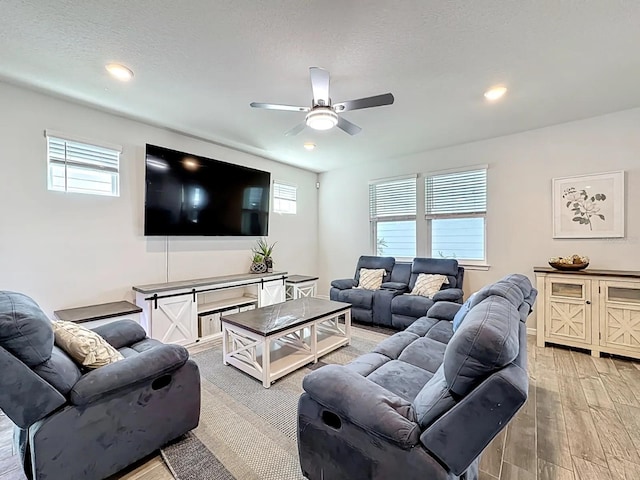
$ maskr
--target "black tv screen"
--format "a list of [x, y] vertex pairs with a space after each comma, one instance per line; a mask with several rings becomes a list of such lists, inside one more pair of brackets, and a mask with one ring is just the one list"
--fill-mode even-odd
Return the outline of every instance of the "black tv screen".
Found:
[[262, 171], [147, 144], [146, 149], [146, 188], [144, 226], [144, 235], [151, 236], [266, 236], [268, 232], [270, 186], [270, 173]]

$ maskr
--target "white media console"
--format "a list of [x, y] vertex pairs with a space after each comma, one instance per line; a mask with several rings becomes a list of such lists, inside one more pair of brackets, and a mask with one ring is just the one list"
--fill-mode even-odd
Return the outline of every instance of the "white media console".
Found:
[[184, 345], [192, 344], [202, 339], [211, 339], [222, 336], [220, 319], [221, 315], [267, 306], [285, 301], [285, 283], [288, 272], [274, 272], [262, 274], [240, 274], [182, 281], [137, 286], [133, 287], [136, 297], [136, 305], [142, 309], [141, 323], [150, 337], [166, 343], [172, 343]]

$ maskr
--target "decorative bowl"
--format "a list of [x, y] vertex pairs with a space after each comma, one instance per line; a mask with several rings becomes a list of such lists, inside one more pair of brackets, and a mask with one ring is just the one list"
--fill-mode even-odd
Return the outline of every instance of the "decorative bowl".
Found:
[[572, 271], [577, 271], [582, 270], [588, 267], [589, 263], [567, 264], [563, 264], [559, 263], [549, 262], [549, 265], [554, 268], [559, 270]]

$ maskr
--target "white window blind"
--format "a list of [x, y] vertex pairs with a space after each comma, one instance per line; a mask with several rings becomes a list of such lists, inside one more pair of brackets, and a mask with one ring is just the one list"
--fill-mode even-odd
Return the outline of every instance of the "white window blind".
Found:
[[486, 184], [486, 169], [475, 170], [433, 175], [425, 177], [425, 200], [426, 216], [432, 218], [442, 215], [450, 216], [460, 214], [481, 214], [486, 213], [486, 197], [487, 193]]
[[431, 250], [431, 256], [435, 258], [455, 258], [459, 260], [475, 262], [484, 262], [486, 258], [485, 221], [487, 205], [487, 168], [430, 175], [425, 177], [425, 211], [429, 226]]
[[370, 183], [369, 190], [370, 220], [376, 220], [397, 217], [416, 216], [416, 181], [415, 177], [414, 177]]
[[63, 138], [57, 136], [47, 135], [48, 181], [49, 190], [112, 196], [119, 196], [119, 170], [120, 150], [105, 147]]
[[369, 192], [370, 219], [372, 227], [372, 239], [374, 253], [381, 256], [392, 256], [398, 258], [412, 258], [416, 256], [416, 176], [377, 181], [370, 183]]
[[297, 187], [290, 185], [274, 182], [273, 187], [273, 193], [274, 205], [273, 210], [275, 213], [292, 214], [297, 214]]

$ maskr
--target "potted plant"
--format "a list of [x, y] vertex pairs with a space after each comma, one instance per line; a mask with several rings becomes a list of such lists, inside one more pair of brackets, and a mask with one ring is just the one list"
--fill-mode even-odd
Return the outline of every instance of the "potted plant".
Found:
[[254, 253], [252, 259], [252, 263], [250, 269], [251, 273], [264, 273], [268, 270], [263, 256], [258, 253]]
[[277, 242], [272, 243], [274, 244], [269, 244], [265, 238], [262, 237], [257, 240], [256, 245], [252, 250], [254, 256], [257, 255], [261, 256], [266, 267], [266, 272], [273, 272], [273, 261], [271, 256], [275, 245]]

